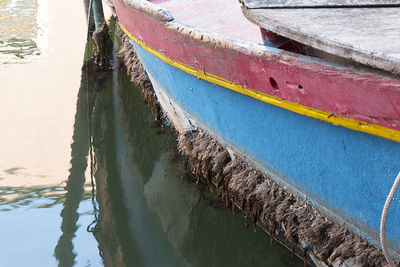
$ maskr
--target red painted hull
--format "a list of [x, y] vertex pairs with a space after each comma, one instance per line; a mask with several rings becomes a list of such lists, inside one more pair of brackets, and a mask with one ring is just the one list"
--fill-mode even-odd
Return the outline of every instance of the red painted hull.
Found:
[[[165, 23], [127, 6], [119, 0], [112, 1], [121, 24], [134, 36], [148, 46], [169, 58], [197, 69], [223, 78], [235, 84], [291, 102], [315, 109], [329, 112], [334, 116], [340, 116], [378, 125], [395, 130], [400, 130], [400, 80], [394, 76], [377, 74], [372, 72], [360, 71], [340, 66], [335, 66], [282, 50], [258, 52], [241, 51], [241, 49], [226, 48], [180, 33], [176, 28], [176, 23]], [[174, 24], [175, 28], [170, 26]]]

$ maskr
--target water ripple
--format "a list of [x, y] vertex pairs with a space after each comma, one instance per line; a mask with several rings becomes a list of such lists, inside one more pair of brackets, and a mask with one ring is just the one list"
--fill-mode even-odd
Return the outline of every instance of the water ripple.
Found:
[[47, 1], [43, 0], [0, 0], [0, 65], [13, 64], [20, 64], [33, 62], [37, 60], [41, 55], [45, 54], [45, 50], [47, 46], [47, 30], [45, 26], [46, 19]]

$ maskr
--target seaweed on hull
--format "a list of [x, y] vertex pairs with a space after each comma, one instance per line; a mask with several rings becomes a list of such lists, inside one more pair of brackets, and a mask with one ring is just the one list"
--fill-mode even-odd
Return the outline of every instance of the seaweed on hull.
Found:
[[122, 43], [121, 48], [118, 52], [118, 56], [123, 59], [123, 61], [127, 69], [127, 73], [131, 76], [131, 81], [138, 85], [141, 89], [142, 95], [143, 100], [152, 107], [152, 111], [160, 112], [161, 108], [158, 102], [152, 85], [148, 77], [140, 60], [136, 54], [136, 51], [133, 45], [129, 40], [128, 36], [119, 29], [118, 34]]
[[247, 220], [251, 220], [255, 231], [257, 224], [269, 232], [272, 240], [275, 236], [282, 236], [288, 242], [300, 248], [305, 259], [308, 252], [312, 252], [319, 260], [331, 266], [339, 266], [345, 263], [351, 266], [385, 266], [386, 261], [380, 249], [368, 243], [359, 236], [353, 233], [324, 216], [302, 199], [294, 196], [280, 186], [267, 176], [240, 158], [231, 156], [226, 149], [208, 134], [198, 131], [188, 131], [178, 136], [178, 148], [181, 153], [187, 156], [197, 181], [206, 183], [209, 187], [214, 183], [219, 195], [226, 205], [234, 210], [236, 205], [238, 206]]
[[[178, 151], [186, 157], [190, 170], [195, 176], [195, 182], [203, 184], [210, 188], [215, 187], [219, 196], [227, 208], [234, 210], [238, 208], [246, 219], [246, 224], [251, 220], [255, 231], [257, 225], [267, 231], [271, 237], [271, 243], [275, 236], [284, 240], [303, 255], [305, 261], [309, 258], [315, 259], [319, 266], [386, 266], [386, 260], [381, 250], [352, 232], [344, 226], [325, 216], [300, 197], [295, 196], [279, 185], [269, 177], [237, 154], [232, 154], [222, 145], [211, 136], [198, 129], [178, 134]], [[149, 79], [137, 55], [134, 47], [128, 36], [119, 29], [122, 45], [118, 55], [122, 57], [132, 81], [139, 85], [144, 101], [151, 105], [156, 114], [158, 119], [163, 119], [162, 110]]]

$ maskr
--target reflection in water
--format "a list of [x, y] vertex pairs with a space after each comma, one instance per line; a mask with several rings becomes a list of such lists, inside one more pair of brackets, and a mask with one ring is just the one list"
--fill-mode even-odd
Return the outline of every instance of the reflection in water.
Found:
[[[54, 206], [58, 204], [64, 203], [66, 196], [66, 188], [60, 185], [38, 185], [34, 186], [0, 186], [0, 212], [4, 212], [12, 210], [25, 206], [33, 204], [33, 208], [49, 208]], [[89, 199], [92, 195], [91, 190], [91, 186], [88, 184], [84, 184], [83, 189], [84, 191], [82, 199]], [[38, 202], [38, 200], [46, 200], [43, 202]]]
[[48, 202], [40, 205], [35, 208], [47, 208], [57, 204], [63, 203], [65, 196], [65, 191], [63, 187], [54, 186], [38, 187], [40, 186], [28, 187], [14, 187], [10, 186], [8, 187], [0, 187], [0, 212], [10, 211], [10, 210], [33, 203], [36, 199], [45, 198], [48, 200], [52, 200], [50, 203]]
[[59, 266], [74, 266], [76, 255], [73, 250], [73, 239], [78, 228], [77, 223], [79, 217], [78, 210], [79, 205], [84, 193], [85, 173], [87, 167], [89, 150], [91, 138], [90, 127], [90, 123], [94, 107], [97, 91], [101, 91], [103, 87], [110, 87], [109, 81], [105, 77], [105, 73], [96, 70], [96, 66], [89, 57], [91, 50], [92, 44], [91, 42], [86, 45], [84, 64], [82, 68], [81, 85], [78, 94], [73, 136], [73, 141], [71, 145], [71, 165], [67, 182], [65, 201], [61, 213], [62, 221], [61, 228], [62, 234], [55, 249], [55, 256], [59, 262]]
[[[62, 223], [59, 215], [67, 198], [65, 183], [68, 175], [74, 176], [78, 171], [69, 172], [71, 155], [70, 148], [74, 118], [83, 52], [86, 37], [82, 1], [46, 0], [0, 0], [0, 167], [0, 262], [0, 266], [57, 266], [54, 249], [62, 233], [60, 227]], [[77, 197], [82, 200], [77, 211], [77, 228], [73, 242], [76, 266], [88, 266], [88, 262], [95, 266], [101, 265], [101, 258], [98, 254], [97, 243], [92, 234], [78, 225], [88, 225], [93, 218], [93, 208], [90, 201], [92, 186], [84, 184], [85, 192]], [[76, 171], [79, 163], [80, 150], [75, 147], [74, 164]], [[87, 121], [82, 126], [88, 127]], [[65, 232], [69, 226], [65, 224]], [[73, 201], [68, 201], [70, 207]], [[50, 56], [45, 57], [47, 51]], [[82, 106], [87, 109], [86, 103]]]
[[[73, 131], [70, 158], [65, 160], [62, 153], [53, 153], [53, 149], [68, 147], [64, 143], [54, 142], [63, 137], [59, 134], [67, 132], [69, 141], [70, 136], [68, 120], [66, 130], [62, 126], [63, 114], [72, 110], [72, 106], [60, 106], [66, 101], [65, 95], [55, 90], [40, 91], [41, 84], [31, 88], [35, 93], [27, 94], [30, 90], [21, 91], [23, 96], [12, 98], [13, 103], [37, 96], [39, 104], [28, 110], [25, 105], [17, 106], [24, 113], [36, 113], [36, 124], [45, 120], [49, 124], [41, 124], [37, 136], [45, 140], [27, 151], [39, 151], [37, 155], [45, 154], [45, 144], [52, 148], [49, 154], [71, 164], [65, 189], [59, 182], [66, 177], [65, 172], [46, 172], [47, 168], [54, 167], [53, 161], [39, 160], [31, 162], [36, 154], [29, 154], [23, 164], [16, 160], [6, 164], [0, 169], [0, 224], [0, 235], [5, 242], [0, 242], [0, 266], [54, 266], [57, 259], [59, 266], [97, 266], [99, 262], [107, 266], [247, 266], [251, 265], [278, 266], [287, 265], [290, 253], [278, 247], [267, 248], [264, 233], [244, 229], [242, 216], [232, 216], [229, 212], [213, 208], [207, 205], [199, 191], [180, 179], [183, 167], [176, 153], [176, 138], [169, 133], [159, 134], [157, 128], [152, 128], [154, 118], [149, 108], [142, 101], [139, 90], [132, 85], [124, 69], [116, 69], [112, 72], [98, 73], [92, 64], [85, 63], [82, 69], [80, 86], [76, 102], [76, 111]], [[42, 1], [16, 0], [0, 0], [0, 49], [1, 63], [23, 62], [31, 60], [40, 46], [37, 36], [41, 36], [39, 19]], [[65, 71], [62, 61], [63, 73], [59, 77], [56, 65], [50, 65], [56, 70], [41, 81], [55, 87], [62, 83], [66, 83], [75, 76], [72, 68]], [[37, 49], [28, 45], [22, 49], [27, 51], [6, 52], [17, 42], [11, 38], [34, 40]], [[88, 166], [95, 181], [96, 191], [90, 192], [91, 186], [85, 184]], [[28, 132], [24, 141], [37, 143], [39, 139], [33, 139], [25, 122], [35, 120], [27, 117], [21, 130]], [[50, 105], [56, 117], [46, 116], [39, 112], [40, 105]], [[5, 26], [8, 18], [14, 19], [14, 25], [30, 25], [30, 31]], [[40, 165], [38, 175], [32, 175], [32, 165]], [[78, 86], [62, 88], [74, 95]], [[91, 49], [89, 43], [84, 60], [88, 62]], [[9, 133], [8, 137], [14, 145], [18, 140]], [[38, 179], [39, 175], [45, 176], [49, 183]], [[63, 129], [56, 133], [54, 125]], [[15, 109], [5, 109], [10, 115]], [[1, 108], [11, 100], [2, 102]], [[26, 15], [26, 21], [18, 20]]]
[[0, 64], [21, 63], [32, 61], [34, 58], [44, 53], [47, 44], [46, 31], [42, 24], [46, 22], [47, 10], [47, 1], [43, 0], [0, 0]]
[[203, 200], [200, 193], [191, 185], [179, 178], [183, 168], [176, 156], [175, 139], [172, 135], [166, 134], [160, 135], [151, 125], [154, 120], [149, 108], [142, 103], [141, 96], [137, 88], [133, 88], [123, 69], [114, 74], [114, 84], [112, 89], [99, 91], [92, 123], [96, 166], [95, 173], [99, 214], [97, 234], [102, 257], [106, 266], [260, 266], [284, 266], [289, 264], [291, 254], [283, 249], [275, 246], [269, 249], [265, 235], [261, 232], [253, 233], [251, 229], [246, 230], [241, 215], [234, 216], [228, 211], [212, 208]]
[[[96, 197], [99, 207], [97, 221], [90, 227], [99, 245], [100, 254], [105, 266], [287, 266], [290, 261], [290, 253], [281, 247], [268, 247], [265, 234], [261, 232], [253, 233], [252, 229], [245, 229], [243, 219], [240, 215], [233, 216], [229, 211], [216, 209], [208, 205], [199, 191], [190, 184], [180, 179], [183, 172], [182, 162], [177, 155], [175, 138], [167, 128], [166, 133], [160, 135], [158, 128], [152, 128], [154, 119], [149, 107], [143, 103], [139, 90], [130, 81], [122, 68], [113, 70], [102, 82], [101, 90], [95, 90], [94, 106], [90, 124], [94, 163], [92, 173], [96, 181]], [[303, 266], [298, 262], [291, 266]]]

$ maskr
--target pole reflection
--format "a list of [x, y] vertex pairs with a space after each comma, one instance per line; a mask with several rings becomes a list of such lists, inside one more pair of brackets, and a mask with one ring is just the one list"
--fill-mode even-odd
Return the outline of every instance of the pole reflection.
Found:
[[[107, 77], [106, 73], [99, 71], [93, 60], [86, 57], [82, 69], [81, 83], [78, 95], [73, 136], [73, 141], [71, 145], [71, 166], [69, 171], [69, 175], [67, 180], [65, 201], [61, 213], [62, 222], [61, 227], [62, 234], [54, 251], [54, 255], [59, 262], [59, 266], [74, 266], [76, 255], [74, 252], [72, 241], [78, 228], [77, 223], [79, 218], [78, 209], [84, 193], [85, 174], [88, 164], [88, 157], [91, 139], [90, 124], [92, 117], [97, 94], [105, 84]], [[88, 43], [85, 52], [86, 56], [90, 54], [91, 47], [91, 43]]]

